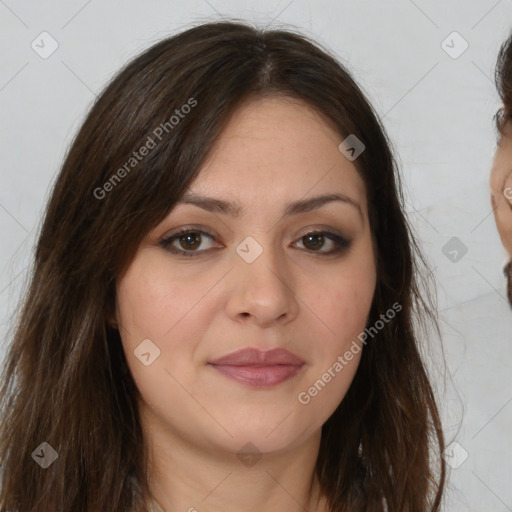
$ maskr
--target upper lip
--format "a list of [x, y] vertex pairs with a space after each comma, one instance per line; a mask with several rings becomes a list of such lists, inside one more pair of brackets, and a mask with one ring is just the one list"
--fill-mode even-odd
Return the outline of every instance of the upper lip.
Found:
[[303, 360], [294, 354], [283, 348], [277, 348], [265, 351], [252, 347], [235, 351], [209, 362], [210, 364], [219, 365], [246, 366], [261, 366], [284, 365], [291, 365], [300, 366], [304, 364]]

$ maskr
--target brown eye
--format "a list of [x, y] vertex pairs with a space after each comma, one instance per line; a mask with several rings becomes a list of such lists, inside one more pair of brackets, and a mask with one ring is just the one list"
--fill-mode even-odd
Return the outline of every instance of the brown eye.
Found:
[[[197, 253], [206, 252], [209, 248], [197, 250], [202, 244], [203, 242], [202, 238], [205, 237], [214, 240], [213, 235], [201, 230], [184, 229], [178, 233], [162, 240], [160, 244], [163, 248], [175, 254], [190, 256], [196, 255]], [[175, 246], [179, 243], [179, 247]]]
[[180, 235], [177, 239], [181, 246], [185, 249], [195, 249], [200, 246], [201, 240], [201, 235], [197, 233], [191, 232], [191, 233]]
[[313, 250], [321, 249], [325, 242], [325, 238], [323, 234], [309, 234], [301, 238], [305, 246]]
[[[301, 237], [301, 241], [304, 246], [312, 252], [318, 252], [319, 254], [328, 255], [335, 254], [347, 250], [350, 246], [352, 242], [340, 236], [330, 232], [316, 231], [307, 234]], [[330, 243], [331, 247], [334, 246], [331, 250], [325, 251], [319, 251], [325, 246], [326, 240]]]

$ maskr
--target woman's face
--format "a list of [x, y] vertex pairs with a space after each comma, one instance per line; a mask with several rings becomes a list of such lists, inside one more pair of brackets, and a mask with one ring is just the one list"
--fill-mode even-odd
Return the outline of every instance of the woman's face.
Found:
[[509, 123], [505, 128], [505, 132], [501, 137], [495, 153], [491, 174], [490, 184], [493, 197], [492, 199], [493, 203], [495, 219], [502, 243], [511, 258], [512, 258], [512, 127]]
[[[262, 453], [292, 448], [316, 433], [344, 398], [361, 358], [359, 335], [365, 328], [376, 284], [376, 272], [364, 184], [355, 167], [337, 148], [342, 139], [311, 109], [303, 103], [269, 97], [246, 104], [237, 110], [187, 193], [212, 199], [201, 206], [179, 202], [159, 225], [149, 233], [117, 285], [117, 319], [128, 364], [141, 395], [141, 416], [145, 424], [199, 447], [235, 452], [250, 442]], [[263, 351], [278, 348], [292, 352], [303, 364], [276, 361], [257, 366], [247, 360], [225, 365], [211, 363], [223, 356], [250, 347]], [[308, 202], [311, 198], [337, 194], [342, 200]], [[240, 209], [236, 216], [219, 202], [236, 203]], [[191, 232], [161, 243], [185, 228]], [[299, 205], [286, 214], [287, 205], [294, 203]], [[349, 351], [353, 358], [342, 357]]]
[[491, 174], [490, 182], [491, 190], [491, 199], [496, 223], [502, 244], [507, 252], [511, 262], [508, 268], [507, 279], [507, 293], [510, 304], [512, 307], [512, 127], [510, 122], [506, 125], [504, 133], [501, 137], [495, 153]]

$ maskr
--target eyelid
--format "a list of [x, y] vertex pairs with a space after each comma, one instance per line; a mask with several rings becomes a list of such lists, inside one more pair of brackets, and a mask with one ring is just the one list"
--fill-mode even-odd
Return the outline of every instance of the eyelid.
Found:
[[315, 224], [309, 225], [298, 231], [303, 234], [295, 235], [299, 237], [299, 238], [313, 232], [324, 232], [331, 233], [348, 240], [349, 237], [344, 235], [340, 230], [327, 225], [319, 224]]

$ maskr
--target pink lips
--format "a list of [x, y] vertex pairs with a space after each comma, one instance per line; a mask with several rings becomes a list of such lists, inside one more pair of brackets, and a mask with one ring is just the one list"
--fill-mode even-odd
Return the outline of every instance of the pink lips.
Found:
[[227, 376], [245, 383], [252, 386], [262, 387], [275, 385], [285, 381], [297, 374], [304, 364], [303, 360], [285, 349], [273, 349], [265, 352], [255, 348], [247, 348], [232, 353], [214, 360], [209, 363], [214, 368]]

